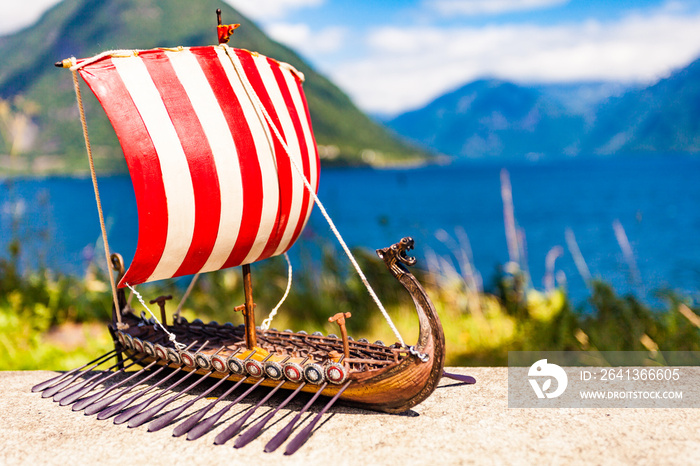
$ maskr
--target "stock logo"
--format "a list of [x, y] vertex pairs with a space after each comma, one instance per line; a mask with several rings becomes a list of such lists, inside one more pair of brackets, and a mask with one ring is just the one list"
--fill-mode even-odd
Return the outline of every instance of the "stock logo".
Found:
[[[568, 384], [568, 378], [564, 370], [559, 365], [547, 363], [547, 359], [541, 359], [533, 364], [530, 368], [528, 374], [529, 377], [546, 378], [540, 386], [537, 379], [530, 378], [528, 379], [537, 397], [541, 399], [545, 398], [556, 398], [563, 394]], [[553, 378], [557, 383], [556, 389], [548, 392], [551, 387]]]

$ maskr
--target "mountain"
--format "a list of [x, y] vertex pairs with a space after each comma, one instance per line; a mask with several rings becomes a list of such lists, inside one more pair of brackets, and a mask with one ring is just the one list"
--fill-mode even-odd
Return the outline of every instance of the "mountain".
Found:
[[653, 85], [643, 89], [632, 90], [617, 98], [612, 99], [599, 109], [595, 126], [588, 136], [587, 149], [601, 154], [659, 152], [700, 152], [700, 58], [689, 65]]
[[508, 82], [493, 79], [475, 81], [438, 98], [423, 108], [402, 114], [386, 123], [398, 133], [406, 136], [418, 143], [455, 157], [466, 158], [500, 157], [506, 154], [536, 158], [557, 154], [567, 150], [575, 150], [586, 127], [586, 118], [583, 112], [577, 112], [568, 108], [564, 103], [540, 89], [524, 87]]
[[[372, 154], [375, 164], [388, 164], [424, 160], [429, 157], [425, 151], [411, 147], [357, 109], [347, 96], [328, 80], [318, 73], [291, 50], [267, 37], [256, 25], [221, 0], [65, 0], [50, 10], [34, 25], [17, 33], [0, 38], [0, 122], [0, 153], [22, 154], [8, 159], [31, 161], [35, 169], [85, 170], [85, 151], [70, 71], [55, 69], [52, 63], [71, 56], [87, 57], [109, 49], [145, 49], [159, 46], [196, 45], [209, 45], [216, 42], [216, 9], [221, 7], [224, 23], [241, 23], [230, 43], [233, 47], [249, 49], [290, 63], [306, 75], [305, 89], [319, 150], [326, 162], [353, 164], [362, 163], [362, 154]], [[83, 87], [83, 97], [89, 124], [89, 132], [98, 169], [122, 171], [126, 169], [118, 143], [104, 113], [90, 91]], [[0, 172], [9, 157], [0, 155]]]
[[415, 142], [458, 159], [493, 157], [513, 159], [534, 159], [581, 155], [601, 155], [658, 152], [700, 152], [700, 59], [649, 87], [628, 87], [613, 83], [591, 83], [524, 85], [495, 80], [478, 80], [439, 97], [425, 107], [402, 114], [388, 121], [387, 125], [399, 134], [409, 137]]

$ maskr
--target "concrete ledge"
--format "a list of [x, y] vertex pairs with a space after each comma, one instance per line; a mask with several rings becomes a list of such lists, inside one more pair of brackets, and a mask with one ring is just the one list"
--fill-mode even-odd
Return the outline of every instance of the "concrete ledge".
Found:
[[[388, 415], [341, 407], [334, 408], [307, 443], [292, 457], [284, 457], [282, 448], [271, 454], [262, 453], [265, 443], [291, 418], [289, 409], [282, 410], [272, 422], [286, 416], [245, 448], [234, 450], [232, 441], [222, 446], [212, 445], [214, 437], [256, 399], [232, 409], [224, 418], [229, 420], [199, 440], [193, 441], [172, 437], [172, 426], [154, 433], [147, 433], [147, 425], [132, 429], [78, 413], [29, 391], [32, 386], [57, 374], [52, 372], [0, 372], [0, 464], [118, 464], [123, 465], [238, 464], [257, 465], [264, 461], [282, 464], [458, 464], [481, 463], [510, 464], [566, 464], [570, 463], [603, 464], [700, 464], [700, 411], [692, 409], [508, 409], [507, 404], [507, 368], [453, 368], [449, 371], [476, 376], [477, 385], [459, 385], [446, 378], [431, 397], [407, 415]], [[279, 402], [280, 397], [276, 396], [253, 416], [253, 421]], [[207, 404], [203, 399], [187, 412], [192, 412]], [[299, 402], [289, 408], [299, 410]]]

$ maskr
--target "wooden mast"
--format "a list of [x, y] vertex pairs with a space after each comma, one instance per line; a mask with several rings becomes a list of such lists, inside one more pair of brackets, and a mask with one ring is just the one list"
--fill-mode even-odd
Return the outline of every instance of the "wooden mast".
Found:
[[254, 349], [257, 345], [255, 318], [255, 305], [253, 301], [253, 294], [251, 272], [250, 264], [246, 264], [242, 266], [245, 301], [244, 317], [245, 321], [245, 335], [246, 345], [248, 349]]

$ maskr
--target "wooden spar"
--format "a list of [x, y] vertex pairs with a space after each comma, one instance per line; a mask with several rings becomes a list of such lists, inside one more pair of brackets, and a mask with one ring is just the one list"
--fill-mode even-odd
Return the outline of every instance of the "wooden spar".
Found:
[[167, 317], [165, 309], [165, 302], [172, 299], [172, 295], [163, 295], [151, 300], [150, 299], [150, 304], [158, 304], [160, 309], [161, 317], [161, 324], [165, 326], [167, 323]]
[[349, 353], [349, 344], [347, 330], [345, 324], [345, 319], [350, 318], [352, 313], [348, 312], [342, 313], [342, 312], [336, 314], [328, 319], [329, 322], [336, 322], [338, 325], [341, 333], [341, 337], [343, 342], [344, 355], [344, 359], [348, 360], [350, 356]]
[[249, 263], [242, 266], [245, 300], [245, 308], [244, 312], [245, 326], [245, 339], [247, 348], [252, 349], [257, 346], [257, 342], [255, 320], [255, 305], [253, 301], [253, 293], [251, 273], [251, 269]]

